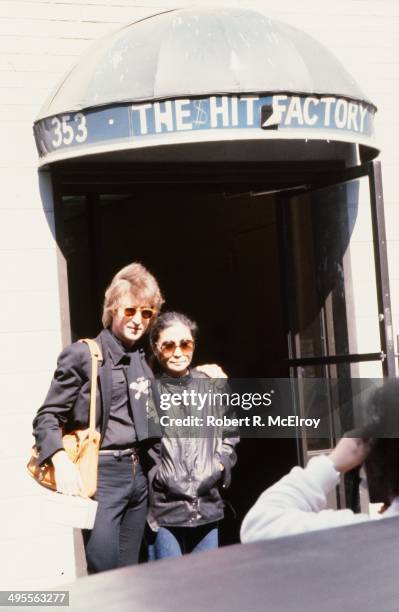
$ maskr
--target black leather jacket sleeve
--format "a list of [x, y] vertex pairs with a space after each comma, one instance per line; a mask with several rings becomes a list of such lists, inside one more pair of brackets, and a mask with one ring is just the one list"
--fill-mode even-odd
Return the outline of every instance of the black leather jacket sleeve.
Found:
[[231, 485], [231, 471], [237, 461], [237, 455], [235, 451], [235, 446], [239, 443], [239, 438], [237, 435], [236, 437], [223, 438], [222, 453], [219, 461], [223, 464], [224, 468], [222, 475], [222, 487], [227, 488]]

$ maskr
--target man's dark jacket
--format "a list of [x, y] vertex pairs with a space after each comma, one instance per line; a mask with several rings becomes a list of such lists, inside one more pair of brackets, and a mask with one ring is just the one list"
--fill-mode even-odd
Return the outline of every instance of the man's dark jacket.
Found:
[[[64, 349], [59, 356], [56, 369], [51, 385], [44, 403], [38, 411], [33, 423], [33, 432], [39, 452], [39, 460], [41, 464], [52, 456], [56, 451], [62, 449], [62, 435], [77, 429], [84, 429], [88, 427], [91, 377], [91, 358], [87, 344], [75, 342]], [[99, 365], [96, 405], [96, 429], [101, 432], [103, 438], [108, 423], [112, 392], [112, 362], [103, 342], [104, 336], [109, 331], [103, 330], [95, 339], [102, 349], [103, 361]], [[152, 438], [148, 422], [146, 408], [146, 396], [142, 393], [137, 398], [137, 389], [133, 389], [129, 386], [137, 380], [137, 360], [135, 367], [133, 361], [127, 371], [127, 375], [131, 406], [138, 443]], [[153, 375], [146, 361], [143, 349], [139, 348], [138, 352], [140, 368], [145, 378], [153, 379]]]

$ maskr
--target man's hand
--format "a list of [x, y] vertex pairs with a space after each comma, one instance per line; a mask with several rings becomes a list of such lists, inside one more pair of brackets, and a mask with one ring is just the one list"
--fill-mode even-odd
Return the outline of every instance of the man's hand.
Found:
[[358, 466], [363, 463], [367, 456], [369, 451], [369, 446], [363, 442], [363, 440], [359, 438], [342, 438], [330, 454], [329, 457], [333, 463], [337, 471], [344, 473]]
[[68, 495], [83, 495], [83, 485], [79, 471], [77, 467], [69, 458], [67, 454], [64, 450], [58, 450], [52, 457], [52, 461], [54, 468], [56, 486], [58, 492]]
[[201, 372], [210, 378], [227, 378], [226, 374], [221, 367], [216, 364], [203, 364], [205, 365], [196, 366], [196, 370], [200, 371]]

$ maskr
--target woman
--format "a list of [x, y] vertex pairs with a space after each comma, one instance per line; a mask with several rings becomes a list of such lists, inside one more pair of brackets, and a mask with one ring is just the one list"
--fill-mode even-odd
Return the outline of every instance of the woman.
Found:
[[[203, 429], [201, 425], [195, 424], [190, 428], [191, 437], [179, 437], [181, 433], [187, 434], [187, 428], [181, 429], [165, 426], [161, 440], [160, 463], [151, 479], [149, 524], [154, 532], [149, 549], [149, 560], [180, 556], [184, 554], [218, 547], [218, 522], [223, 518], [224, 512], [219, 487], [229, 486], [231, 469], [236, 461], [234, 446], [239, 441], [237, 437], [223, 438]], [[150, 333], [151, 346], [162, 370], [159, 380], [159, 393], [163, 398], [178, 394], [183, 398], [185, 392], [199, 392], [199, 383], [204, 392], [210, 392], [209, 381], [199, 380], [208, 378], [196, 369], [190, 369], [198, 326], [183, 314], [168, 312], [158, 317]], [[196, 417], [200, 414], [202, 419], [206, 417], [207, 407], [203, 408], [200, 413], [192, 401], [179, 403], [175, 401], [160, 416], [167, 415], [169, 423], [172, 418]]]

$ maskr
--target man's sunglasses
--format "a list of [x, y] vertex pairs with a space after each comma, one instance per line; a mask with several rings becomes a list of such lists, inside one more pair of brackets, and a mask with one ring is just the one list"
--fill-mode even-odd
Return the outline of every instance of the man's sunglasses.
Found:
[[195, 344], [193, 340], [187, 340], [182, 340], [178, 343], [171, 341], [167, 341], [163, 342], [159, 349], [160, 353], [166, 358], [171, 357], [175, 352], [177, 347], [179, 347], [183, 355], [187, 355], [191, 354], [194, 350]]
[[140, 312], [143, 319], [147, 319], [147, 320], [151, 319], [155, 312], [155, 310], [151, 308], [147, 307], [125, 307], [124, 310], [123, 308], [125, 317], [134, 317], [138, 311]]

